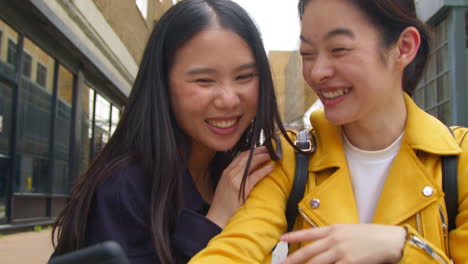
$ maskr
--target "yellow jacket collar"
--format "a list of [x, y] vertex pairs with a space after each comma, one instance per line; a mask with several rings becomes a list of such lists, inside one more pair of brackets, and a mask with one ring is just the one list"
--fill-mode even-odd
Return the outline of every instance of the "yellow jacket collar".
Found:
[[416, 105], [414, 101], [405, 93], [405, 101], [407, 109], [407, 120], [405, 136], [405, 141], [411, 148], [434, 154], [443, 155], [451, 155], [460, 154], [462, 151], [452, 135], [448, 132], [448, 128], [444, 124], [434, 117], [426, 113]]
[[[440, 155], [453, 155], [460, 154], [461, 150], [452, 135], [448, 132], [448, 128], [444, 124], [434, 117], [426, 113], [416, 105], [412, 99], [405, 92], [404, 97], [407, 110], [407, 121], [405, 131], [405, 135], [403, 141], [412, 149], [419, 150], [430, 153]], [[315, 132], [317, 144], [317, 151], [314, 155], [315, 157], [311, 161], [310, 170], [317, 171], [332, 167], [343, 167], [346, 163], [346, 158], [343, 150], [341, 128], [330, 123], [326, 119], [322, 109], [311, 114], [311, 122]]]

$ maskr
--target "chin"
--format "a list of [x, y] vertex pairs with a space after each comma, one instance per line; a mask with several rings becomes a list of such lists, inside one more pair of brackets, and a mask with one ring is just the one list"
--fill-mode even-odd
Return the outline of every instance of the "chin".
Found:
[[328, 121], [332, 124], [336, 126], [341, 126], [346, 124], [349, 123], [349, 118], [347, 118], [346, 114], [340, 113], [336, 111], [327, 111], [325, 108], [325, 116]]
[[238, 141], [233, 142], [235, 143], [225, 144], [227, 143], [215, 145], [213, 149], [217, 152], [223, 152], [231, 150], [236, 144]]

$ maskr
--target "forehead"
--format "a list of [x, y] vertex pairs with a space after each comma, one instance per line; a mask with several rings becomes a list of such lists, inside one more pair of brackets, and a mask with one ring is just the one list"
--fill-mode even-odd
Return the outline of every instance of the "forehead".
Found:
[[374, 26], [368, 19], [367, 15], [350, 2], [350, 0], [310, 0], [306, 6], [301, 23], [302, 30], [301, 35], [307, 39], [321, 40], [325, 40], [331, 36], [346, 36], [351, 38], [369, 34], [373, 35], [377, 34], [377, 30]]
[[174, 66], [182, 64], [186, 65], [201, 64], [212, 64], [213, 66], [234, 65], [253, 61], [254, 57], [251, 48], [245, 40], [236, 33], [230, 30], [216, 26], [208, 28], [196, 34], [177, 50], [174, 59]]

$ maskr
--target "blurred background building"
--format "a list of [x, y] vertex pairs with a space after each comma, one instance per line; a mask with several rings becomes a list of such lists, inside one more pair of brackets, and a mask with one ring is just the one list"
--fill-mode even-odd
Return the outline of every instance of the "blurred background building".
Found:
[[275, 91], [277, 95], [278, 106], [281, 117], [286, 127], [295, 128], [299, 129], [306, 126], [308, 117], [303, 117], [309, 107], [311, 107], [317, 100], [317, 96], [305, 82], [302, 76], [302, 67], [300, 55], [298, 51], [270, 51], [268, 55], [271, 66], [275, 87]]
[[69, 196], [71, 184], [77, 176], [87, 168], [93, 158], [104, 146], [115, 129], [124, 103], [131, 89], [145, 45], [153, 26], [161, 15], [173, 4], [170, 0], [0, 0], [0, 231], [34, 225], [51, 223]]

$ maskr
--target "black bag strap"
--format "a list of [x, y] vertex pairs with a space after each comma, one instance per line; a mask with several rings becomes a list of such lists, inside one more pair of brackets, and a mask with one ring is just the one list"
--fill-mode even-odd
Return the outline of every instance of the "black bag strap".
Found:
[[313, 136], [311, 141], [309, 137], [309, 129], [306, 129], [299, 132], [297, 136], [297, 140], [295, 142], [295, 146], [302, 151], [296, 151], [296, 163], [294, 180], [290, 194], [287, 203], [286, 211], [287, 225], [287, 232], [292, 231], [298, 211], [298, 204], [303, 197], [308, 176], [308, 171], [309, 155], [315, 152], [316, 146], [315, 141]]
[[[455, 219], [457, 214], [458, 208], [458, 186], [457, 182], [458, 176], [458, 155], [451, 155], [449, 156], [442, 156], [443, 187], [443, 190], [445, 194], [445, 200], [448, 218], [448, 232], [456, 228]], [[449, 127], [449, 130], [454, 137], [453, 132]]]

